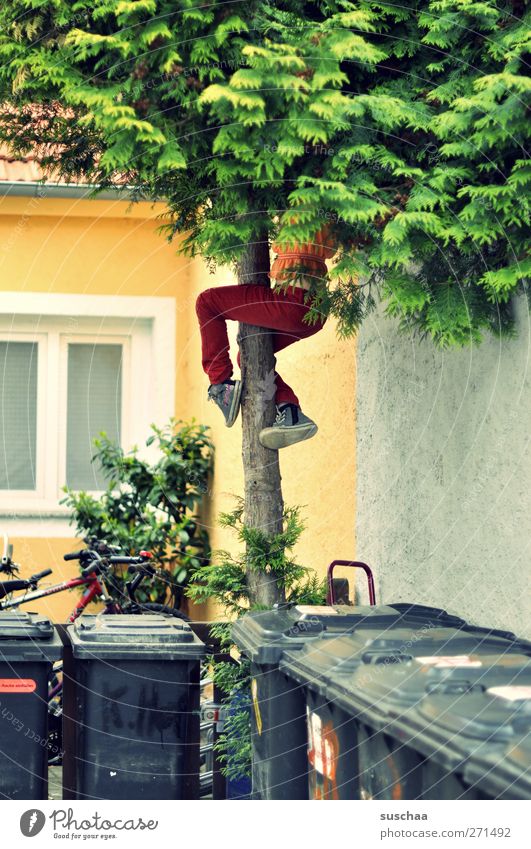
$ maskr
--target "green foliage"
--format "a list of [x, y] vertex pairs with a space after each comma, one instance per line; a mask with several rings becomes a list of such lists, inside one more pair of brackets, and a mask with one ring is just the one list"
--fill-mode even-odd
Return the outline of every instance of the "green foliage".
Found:
[[163, 225], [168, 236], [185, 233], [182, 248], [213, 263], [238, 262], [246, 245], [266, 233], [285, 242], [308, 241], [325, 221], [331, 222], [340, 249], [330, 282], [317, 281], [317, 309], [336, 316], [343, 336], [354, 331], [380, 295], [406, 330], [422, 332], [441, 345], [461, 345], [480, 340], [486, 331], [508, 332], [512, 324], [509, 302], [528, 280], [530, 163], [526, 152], [528, 140], [530, 12], [522, 0], [407, 0], [399, 5], [367, 0], [250, 0], [245, 4], [215, 0], [207, 5], [191, 0], [6, 0], [0, 10], [0, 135], [15, 151], [26, 152], [36, 144], [67, 180], [82, 176], [103, 187], [118, 183], [133, 186], [134, 198], [166, 197], [169, 211]]
[[[323, 604], [326, 598], [326, 581], [320, 580], [312, 570], [297, 563], [290, 553], [296, 544], [304, 528], [298, 507], [284, 507], [283, 532], [270, 537], [258, 530], [247, 527], [244, 522], [244, 502], [238, 497], [235, 510], [220, 515], [221, 526], [233, 529], [244, 550], [241, 555], [235, 557], [225, 550], [213, 551], [210, 563], [195, 568], [186, 592], [196, 603], [214, 599], [222, 608], [228, 619], [233, 620], [257, 607], [251, 607], [246, 579], [247, 569], [256, 569], [275, 577], [281, 594], [288, 603]], [[221, 662], [213, 663], [214, 681], [223, 693], [227, 719], [217, 745], [220, 758], [224, 763], [224, 774], [232, 778], [249, 775], [251, 750], [250, 711], [250, 668], [246, 658], [241, 658], [239, 663]], [[233, 648], [230, 623], [223, 622], [212, 625], [212, 635], [220, 640], [221, 648], [228, 653]]]
[[250, 607], [250, 601], [247, 575], [249, 568], [274, 577], [281, 596], [288, 602], [298, 600], [310, 604], [322, 604], [325, 594], [324, 583], [318, 579], [312, 570], [301, 565], [290, 555], [304, 528], [298, 507], [284, 507], [284, 531], [268, 537], [264, 532], [244, 524], [244, 500], [237, 497], [237, 506], [231, 513], [221, 513], [220, 520], [221, 525], [232, 529], [243, 547], [241, 554], [236, 556], [225, 550], [218, 550], [212, 553], [211, 560], [193, 569], [191, 582], [186, 593], [196, 602], [201, 603], [213, 599], [221, 606], [228, 617], [233, 619], [247, 612]]
[[222, 771], [225, 776], [231, 779], [237, 779], [250, 776], [252, 751], [250, 715], [251, 704], [250, 691], [250, 665], [246, 658], [241, 658], [239, 664], [221, 661], [212, 665], [215, 684], [224, 695], [223, 700], [225, 711], [224, 727], [215, 745], [219, 759], [223, 765]]
[[169, 601], [178, 607], [191, 571], [205, 565], [209, 556], [208, 532], [201, 527], [197, 512], [207, 488], [213, 461], [213, 449], [206, 426], [196, 424], [194, 420], [189, 424], [171, 420], [170, 425], [161, 429], [152, 425], [153, 434], [148, 438], [146, 446], [156, 445], [158, 459], [153, 462], [140, 458], [138, 448], [126, 453], [104, 435], [95, 441], [96, 450], [93, 461], [100, 465], [108, 482], [107, 490], [98, 498], [86, 492], [65, 489], [68, 495], [61, 501], [73, 510], [71, 520], [80, 536], [93, 536], [119, 547], [127, 553], [136, 554], [142, 550], [150, 550], [161, 576], [150, 583], [145, 580], [138, 594], [139, 601]]

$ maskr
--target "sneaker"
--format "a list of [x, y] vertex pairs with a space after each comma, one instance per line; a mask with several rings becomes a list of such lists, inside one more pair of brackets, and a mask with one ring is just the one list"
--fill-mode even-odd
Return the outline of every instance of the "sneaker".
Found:
[[237, 380], [227, 380], [219, 384], [211, 385], [208, 390], [208, 395], [209, 399], [214, 401], [221, 410], [225, 418], [225, 423], [227, 427], [232, 427], [237, 418], [240, 406], [242, 386], [241, 381]]
[[262, 445], [273, 450], [279, 449], [313, 437], [317, 433], [318, 427], [311, 419], [304, 415], [299, 406], [290, 403], [277, 406], [277, 414], [273, 426], [263, 429], [258, 436]]

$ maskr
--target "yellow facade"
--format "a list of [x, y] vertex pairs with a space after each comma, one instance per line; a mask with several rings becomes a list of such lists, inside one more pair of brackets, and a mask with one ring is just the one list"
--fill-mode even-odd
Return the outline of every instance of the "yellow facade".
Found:
[[[237, 542], [215, 522], [219, 511], [232, 509], [232, 494], [242, 494], [241, 424], [227, 430], [216, 407], [205, 400], [208, 381], [201, 368], [200, 341], [195, 312], [195, 299], [202, 289], [231, 282], [231, 273], [220, 269], [213, 277], [201, 261], [184, 258], [157, 232], [163, 205], [141, 203], [131, 207], [127, 201], [50, 198], [5, 197], [0, 200], [0, 291], [169, 297], [175, 298], [176, 322], [175, 378], [176, 382], [175, 417], [210, 424], [216, 449], [215, 469], [211, 492], [205, 502], [204, 518], [213, 546], [233, 549]], [[296, 552], [299, 561], [323, 574], [330, 559], [354, 556], [355, 474], [355, 342], [337, 341], [333, 320], [318, 335], [295, 344], [278, 355], [279, 369], [297, 391], [304, 411], [318, 422], [319, 432], [315, 438], [280, 452], [284, 499], [288, 505], [300, 505], [307, 526]], [[73, 539], [14, 537], [15, 559], [22, 562], [24, 576], [51, 566], [58, 579], [76, 573], [76, 564], [64, 564], [61, 555], [75, 546]], [[34, 608], [62, 622], [75, 603], [71, 592], [34, 603]], [[231, 338], [236, 355], [236, 325], [231, 326]], [[213, 615], [214, 611], [197, 610], [198, 616]]]

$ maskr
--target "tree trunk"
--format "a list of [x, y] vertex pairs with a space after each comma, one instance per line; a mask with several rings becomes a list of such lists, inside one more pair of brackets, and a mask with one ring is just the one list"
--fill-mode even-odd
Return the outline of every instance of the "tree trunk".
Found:
[[[238, 338], [240, 349], [243, 386], [242, 399], [242, 424], [243, 430], [242, 449], [245, 489], [245, 524], [271, 536], [283, 530], [283, 504], [278, 452], [263, 447], [258, 440], [260, 429], [272, 425], [275, 415], [274, 359], [271, 333], [262, 328], [240, 323]], [[243, 285], [250, 283], [270, 286], [268, 274], [270, 265], [267, 233], [261, 240], [249, 245], [238, 269], [238, 282]], [[275, 577], [253, 568], [247, 568], [247, 578], [251, 603], [269, 607], [283, 599], [283, 592], [279, 589]]]

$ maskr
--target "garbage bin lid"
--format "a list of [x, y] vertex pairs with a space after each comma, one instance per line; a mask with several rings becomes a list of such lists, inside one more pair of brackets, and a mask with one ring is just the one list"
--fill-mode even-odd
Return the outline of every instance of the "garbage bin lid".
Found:
[[20, 662], [44, 662], [51, 663], [62, 658], [62, 642], [49, 619], [36, 613], [9, 610], [0, 612], [0, 661], [12, 664]]
[[[492, 798], [527, 799], [531, 798], [531, 712], [525, 709], [516, 712], [511, 723], [514, 734], [508, 736], [510, 741], [498, 742], [487, 738], [475, 748], [465, 765], [464, 774], [466, 782], [485, 790]], [[514, 697], [525, 694], [521, 684], [517, 689], [508, 684], [511, 690], [505, 690], [505, 696], [510, 695]], [[515, 701], [523, 701], [515, 697]]]
[[363, 662], [359, 653], [352, 651], [352, 641], [348, 635], [333, 637], [308, 643], [295, 650], [286, 650], [279, 664], [281, 669], [288, 673], [290, 677], [300, 683], [309, 685], [323, 694], [330, 677], [334, 672], [343, 675], [355, 672]]
[[340, 667], [329, 676], [330, 684], [326, 691], [327, 697], [347, 708], [379, 713], [387, 722], [392, 715], [399, 716], [404, 709], [419, 703], [428, 694], [459, 695], [476, 691], [483, 692], [487, 687], [529, 682], [531, 675], [531, 659], [525, 655], [515, 654], [478, 654], [456, 655], [419, 656], [402, 663], [365, 665], [354, 675], [346, 676]]
[[[365, 685], [358, 687], [360, 693], [365, 692], [370, 702], [374, 703], [388, 693], [388, 684], [393, 666], [420, 657], [424, 658], [421, 665], [434, 666], [436, 661], [451, 657], [463, 660], [473, 654], [504, 653], [516, 653], [516, 644], [498, 637], [493, 638], [482, 633], [478, 635], [451, 628], [417, 628], [413, 622], [406, 628], [401, 620], [398, 627], [389, 627], [383, 631], [362, 627], [334, 639], [307, 643], [296, 652], [287, 651], [279, 666], [300, 683], [305, 683], [324, 693], [331, 682], [352, 674], [362, 666]], [[406, 702], [416, 701], [413, 692], [401, 692], [399, 688], [390, 698], [404, 698]], [[424, 685], [417, 683], [418, 692], [422, 694]], [[355, 691], [349, 686], [351, 700]], [[527, 658], [523, 657], [521, 662], [527, 664]]]
[[170, 615], [156, 613], [143, 615], [126, 614], [122, 615], [92, 614], [84, 615], [68, 628], [68, 635], [72, 644], [74, 656], [96, 657], [143, 654], [150, 653], [158, 656], [176, 652], [185, 654], [187, 659], [193, 656], [203, 656], [205, 649], [204, 645], [196, 636], [188, 624]]
[[518, 774], [527, 775], [527, 779], [528, 785], [531, 785], [531, 726], [528, 727], [526, 731], [518, 733], [519, 729], [517, 722], [512, 724], [517, 734], [517, 739], [508, 749], [506, 753], [505, 760], [517, 770]]
[[436, 694], [426, 696], [419, 705], [418, 710], [419, 716], [439, 735], [450, 736], [459, 741], [460, 745], [465, 745], [466, 738], [474, 740], [489, 740], [492, 744], [515, 739], [517, 735], [515, 726], [522, 717], [531, 717], [531, 677], [527, 674], [527, 684], [508, 684], [489, 687], [481, 691], [476, 690], [459, 696]]
[[408, 627], [399, 627], [379, 633], [363, 628], [357, 630], [350, 636], [353, 643], [352, 650], [362, 652], [364, 662], [382, 662], [401, 661], [418, 656], [457, 655], [469, 654], [478, 650], [483, 654], [508, 651], [517, 652], [517, 644], [498, 636], [493, 636], [489, 633], [469, 631], [445, 627], [425, 628], [417, 629], [413, 623]]
[[400, 619], [400, 614], [390, 606], [353, 606], [343, 605], [329, 606], [295, 605], [282, 605], [270, 610], [248, 613], [232, 626], [232, 636], [236, 644], [252, 661], [263, 664], [273, 664], [278, 662], [284, 650], [301, 648], [307, 642], [321, 638], [350, 632], [361, 625], [380, 627]]
[[464, 773], [465, 781], [472, 786], [485, 790], [491, 798], [523, 799], [528, 800], [531, 796], [531, 738], [528, 731], [523, 735], [519, 734], [516, 738], [504, 743], [493, 745], [490, 740], [479, 744], [465, 764]]
[[441, 608], [407, 602], [393, 602], [389, 605], [399, 612], [405, 619], [412, 620], [419, 620], [436, 625], [447, 627], [459, 628], [468, 626], [466, 620]]
[[0, 641], [9, 640], [52, 640], [54, 636], [54, 628], [49, 619], [36, 613], [31, 613], [23, 611], [8, 611], [0, 611]]

